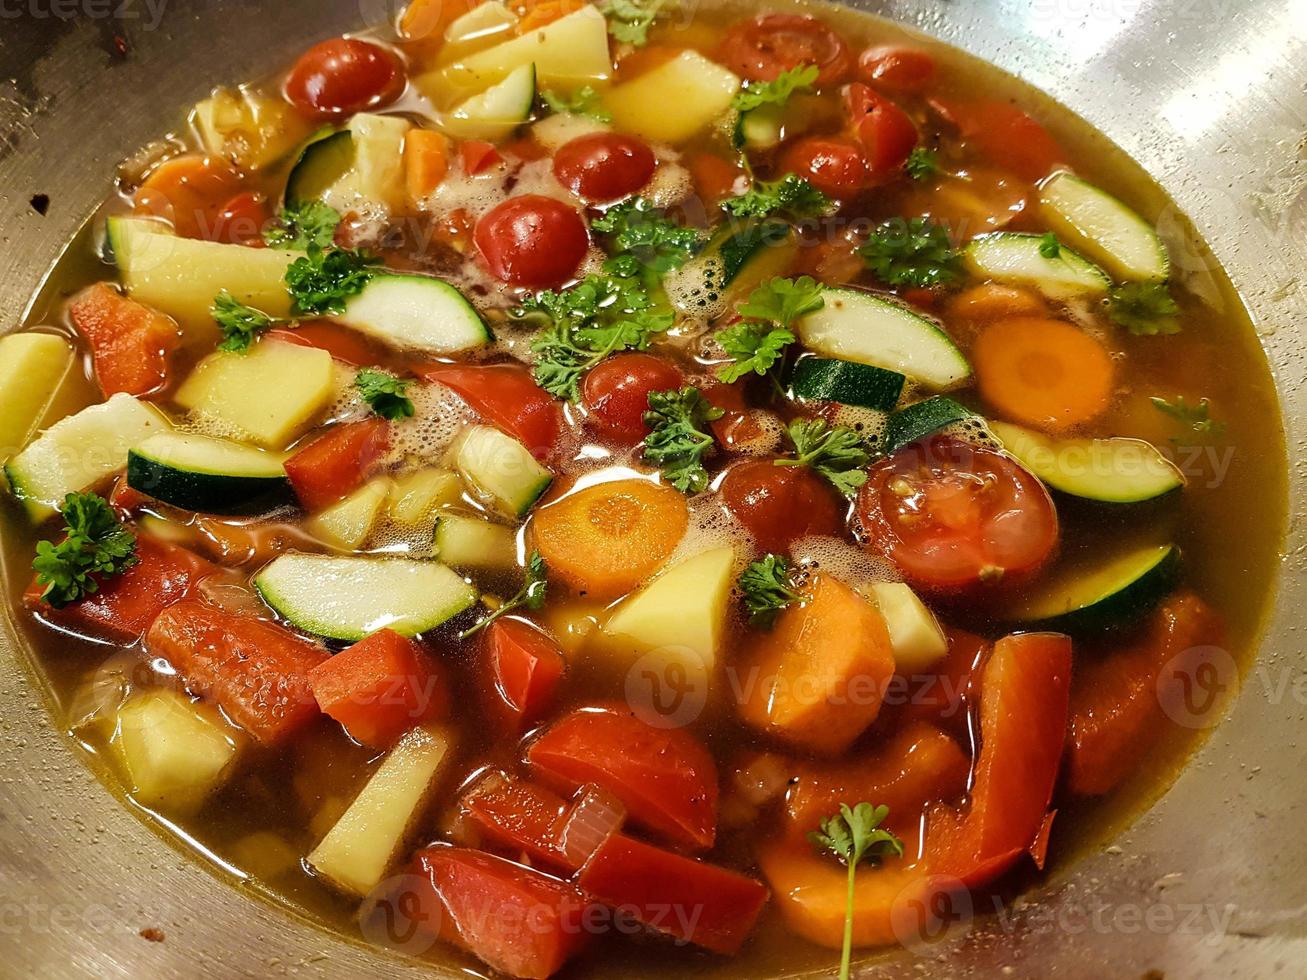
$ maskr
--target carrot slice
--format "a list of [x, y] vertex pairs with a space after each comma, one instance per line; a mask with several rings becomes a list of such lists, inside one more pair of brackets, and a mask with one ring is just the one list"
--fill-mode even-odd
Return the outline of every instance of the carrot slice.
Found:
[[948, 312], [954, 317], [976, 321], [988, 322], [1006, 317], [1041, 316], [1047, 312], [1047, 305], [1037, 294], [1020, 287], [997, 283], [985, 283], [965, 290], [955, 296], [948, 305]]
[[406, 135], [404, 145], [404, 160], [407, 192], [410, 202], [416, 203], [423, 200], [433, 193], [444, 179], [448, 170], [450, 144], [444, 134], [431, 130], [414, 128]]
[[222, 214], [226, 206], [242, 187], [242, 178], [227, 162], [216, 157], [188, 154], [161, 163], [152, 171], [135, 193], [133, 203], [138, 214], [156, 216], [170, 221], [179, 237], [216, 240], [222, 228]]
[[540, 0], [529, 4], [526, 11], [516, 25], [516, 31], [520, 36], [543, 27], [588, 5], [586, 0]]
[[665, 563], [686, 531], [690, 514], [684, 496], [672, 488], [640, 480], [624, 480], [595, 485], [568, 496], [538, 511], [532, 522], [532, 538], [552, 573], [575, 591], [590, 598], [616, 598], [631, 590]]
[[424, 46], [437, 47], [443, 42], [444, 28], [477, 5], [478, 0], [411, 0], [400, 19], [400, 32], [406, 40], [425, 42]]
[[1107, 408], [1113, 390], [1114, 372], [1110, 354], [1100, 343], [1069, 322], [1039, 317], [1016, 317], [995, 322], [979, 336], [972, 353], [981, 395], [1005, 417], [1047, 430], [1061, 431], [1090, 421]]

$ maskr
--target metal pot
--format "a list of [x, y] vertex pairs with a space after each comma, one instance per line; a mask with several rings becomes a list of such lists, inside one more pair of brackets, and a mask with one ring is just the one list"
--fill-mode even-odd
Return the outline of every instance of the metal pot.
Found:
[[[987, 59], [1047, 91], [1099, 128], [1156, 177], [1194, 221], [1245, 298], [1279, 380], [1292, 460], [1302, 451], [1307, 297], [1301, 278], [1307, 265], [1307, 6], [1295, 0], [866, 0], [852, 4], [906, 23]], [[1126, 832], [994, 915], [980, 915], [942, 944], [872, 957], [862, 975], [1124, 976], [1155, 970], [1177, 976], [1260, 976], [1299, 972], [1307, 949], [1307, 850], [1300, 831], [1307, 798], [1307, 740], [1300, 735], [1307, 695], [1302, 637], [1307, 629], [1307, 535], [1295, 519], [1285, 546], [1275, 610], [1259, 659], [1245, 676], [1226, 719], [1162, 798]], [[0, 945], [5, 975], [62, 977], [311, 974], [361, 976], [432, 976], [433, 968], [345, 941], [238, 890], [168, 845], [111, 796], [52, 727], [11, 623], [5, 623], [0, 640]], [[0, 306], [8, 329], [60, 251], [105, 194], [113, 165], [175, 123], [179, 111], [222, 81], [255, 76], [294, 57], [308, 39], [389, 21], [400, 0], [280, 0], [0, 0]], [[1301, 513], [1307, 484], [1295, 470], [1290, 513]]]

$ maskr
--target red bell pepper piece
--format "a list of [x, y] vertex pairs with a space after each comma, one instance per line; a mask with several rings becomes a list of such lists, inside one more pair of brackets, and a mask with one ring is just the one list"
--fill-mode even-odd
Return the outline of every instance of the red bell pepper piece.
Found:
[[552, 702], [565, 668], [565, 661], [560, 648], [547, 634], [525, 621], [514, 619], [499, 619], [486, 630], [482, 644], [490, 713], [517, 734], [521, 734], [527, 725], [541, 717]]
[[313, 695], [322, 711], [340, 723], [355, 741], [377, 748], [388, 748], [400, 735], [422, 721], [445, 716], [449, 707], [448, 685], [418, 642], [384, 628], [317, 665], [308, 673]]
[[511, 852], [524, 853], [533, 861], [568, 870], [576, 870], [564, 859], [559, 840], [559, 831], [569, 808], [569, 801], [540, 785], [510, 776], [501, 771], [486, 775], [464, 795], [459, 804], [460, 810], [471, 825], [477, 829], [484, 839]]
[[513, 977], [543, 980], [555, 973], [585, 946], [589, 934], [584, 930], [586, 902], [573, 886], [522, 866], [482, 852], [438, 845], [419, 852], [416, 858], [416, 874], [422, 879], [414, 890], [419, 914], [413, 917], [416, 923], [438, 923], [438, 936], [474, 954], [493, 969]]
[[108, 502], [122, 520], [128, 520], [151, 498], [129, 486], [125, 473], [117, 478], [108, 498]]
[[714, 760], [704, 747], [685, 730], [654, 728], [623, 707], [580, 708], [554, 723], [528, 748], [527, 761], [542, 775], [571, 791], [589, 782], [609, 790], [626, 808], [633, 822], [677, 845], [693, 849], [709, 848], [715, 840], [718, 781]]
[[561, 421], [560, 403], [536, 384], [529, 369], [519, 364], [463, 365], [434, 363], [416, 368], [414, 373], [424, 380], [445, 385], [457, 393], [483, 419], [521, 442], [539, 459], [547, 459], [557, 442]]
[[102, 579], [99, 591], [57, 610], [42, 601], [43, 587], [34, 580], [24, 594], [25, 603], [50, 621], [99, 639], [109, 639], [124, 643], [134, 643], [144, 635], [160, 613], [189, 594], [200, 580], [218, 571], [217, 567], [187, 549], [138, 534], [136, 552], [138, 563], [120, 574]]
[[375, 417], [329, 427], [325, 432], [294, 453], [285, 463], [286, 473], [302, 505], [309, 511], [319, 510], [342, 499], [366, 481], [373, 465], [388, 449], [390, 438], [390, 426], [384, 419]]
[[464, 171], [467, 175], [474, 176], [483, 172], [500, 163], [504, 159], [494, 145], [487, 142], [475, 140], [464, 141], [458, 146]]
[[362, 366], [374, 364], [378, 361], [377, 355], [363, 337], [346, 327], [327, 321], [308, 321], [291, 328], [277, 328], [269, 331], [268, 338], [298, 345], [327, 351], [334, 359], [353, 366]]
[[70, 303], [69, 313], [76, 330], [89, 342], [96, 379], [106, 397], [122, 392], [141, 397], [159, 392], [168, 386], [172, 356], [182, 341], [178, 325], [170, 317], [125, 297], [107, 283], [97, 283], [77, 295]]
[[725, 955], [735, 954], [749, 935], [768, 897], [768, 888], [754, 879], [719, 867], [665, 851], [621, 834], [613, 834], [596, 850], [577, 878], [579, 888], [591, 899], [621, 910], [646, 926], [682, 942], [688, 942]]
[[188, 598], [162, 611], [145, 638], [147, 651], [170, 662], [189, 691], [217, 703], [231, 719], [267, 746], [280, 743], [320, 715], [309, 681], [310, 671], [328, 657], [327, 651], [271, 622], [220, 609], [196, 598]]

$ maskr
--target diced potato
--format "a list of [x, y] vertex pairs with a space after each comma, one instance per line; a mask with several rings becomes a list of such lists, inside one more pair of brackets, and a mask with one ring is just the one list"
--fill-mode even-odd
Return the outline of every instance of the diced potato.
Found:
[[74, 357], [72, 348], [66, 340], [53, 334], [21, 333], [0, 338], [0, 465], [24, 448], [44, 417], [47, 409], [71, 368]]
[[322, 196], [325, 202], [343, 213], [363, 203], [373, 202], [391, 210], [401, 208], [407, 199], [403, 162], [403, 143], [411, 124], [401, 117], [359, 113], [349, 123], [354, 146], [354, 165]]
[[206, 149], [212, 154], [229, 159], [242, 169], [261, 169], [285, 157], [310, 135], [313, 124], [294, 111], [287, 102], [243, 88], [233, 89], [224, 87], [216, 90], [211, 97], [197, 104], [192, 115], [192, 120]]
[[132, 696], [120, 706], [110, 743], [132, 789], [133, 798], [141, 804], [175, 817], [194, 813], [230, 773], [244, 739], [223, 721], [216, 709], [168, 689], [151, 689]]
[[308, 531], [314, 536], [338, 549], [346, 551], [356, 551], [363, 545], [371, 534], [392, 492], [392, 481], [386, 477], [380, 477], [369, 482], [342, 500], [314, 516], [306, 525]]
[[460, 570], [485, 571], [505, 571], [517, 568], [517, 532], [514, 528], [476, 517], [450, 513], [439, 517], [434, 539], [436, 555], [443, 563]]
[[868, 587], [869, 597], [878, 607], [885, 620], [894, 651], [896, 671], [907, 674], [928, 669], [948, 653], [948, 641], [937, 620], [909, 586], [903, 583], [881, 582]]
[[252, 440], [266, 448], [282, 450], [307, 429], [335, 395], [333, 359], [325, 350], [266, 340], [244, 353], [218, 351], [205, 358], [180, 388], [175, 399], [182, 407], [231, 426], [235, 434]]
[[459, 502], [462, 498], [463, 488], [460, 477], [454, 472], [440, 468], [429, 468], [416, 471], [398, 478], [394, 482], [389, 503], [389, 514], [392, 520], [403, 525], [420, 525], [430, 520], [436, 511]]
[[382, 881], [429, 799], [451, 751], [451, 735], [446, 729], [434, 726], [420, 726], [410, 731], [397, 743], [343, 815], [306, 859], [310, 867], [348, 893], [364, 897]]
[[693, 51], [688, 50], [652, 70], [610, 90], [603, 99], [618, 129], [634, 132], [651, 140], [675, 144], [684, 142], [710, 126], [727, 112], [735, 95], [741, 87], [741, 80], [731, 72]]

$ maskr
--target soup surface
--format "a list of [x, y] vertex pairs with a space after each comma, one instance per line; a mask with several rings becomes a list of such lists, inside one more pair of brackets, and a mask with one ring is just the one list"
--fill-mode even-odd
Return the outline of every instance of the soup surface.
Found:
[[264, 82], [217, 87], [178, 130], [121, 165], [112, 194], [0, 348], [0, 458], [7, 459], [3, 555], [9, 601], [63, 726], [129, 804], [240, 880], [351, 936], [468, 970], [520, 976], [769, 975], [848, 964], [849, 952], [925, 943], [959, 894], [1010, 894], [1069, 861], [1157, 794], [1222, 708], [1215, 696], [1244, 664], [1264, 614], [1283, 522], [1284, 450], [1272, 380], [1238, 300], [1185, 219], [1132, 162], [1066, 111], [989, 66], [866, 15], [819, 6], [772, 11], [632, 2], [415, 0], [391, 36], [328, 39]]

